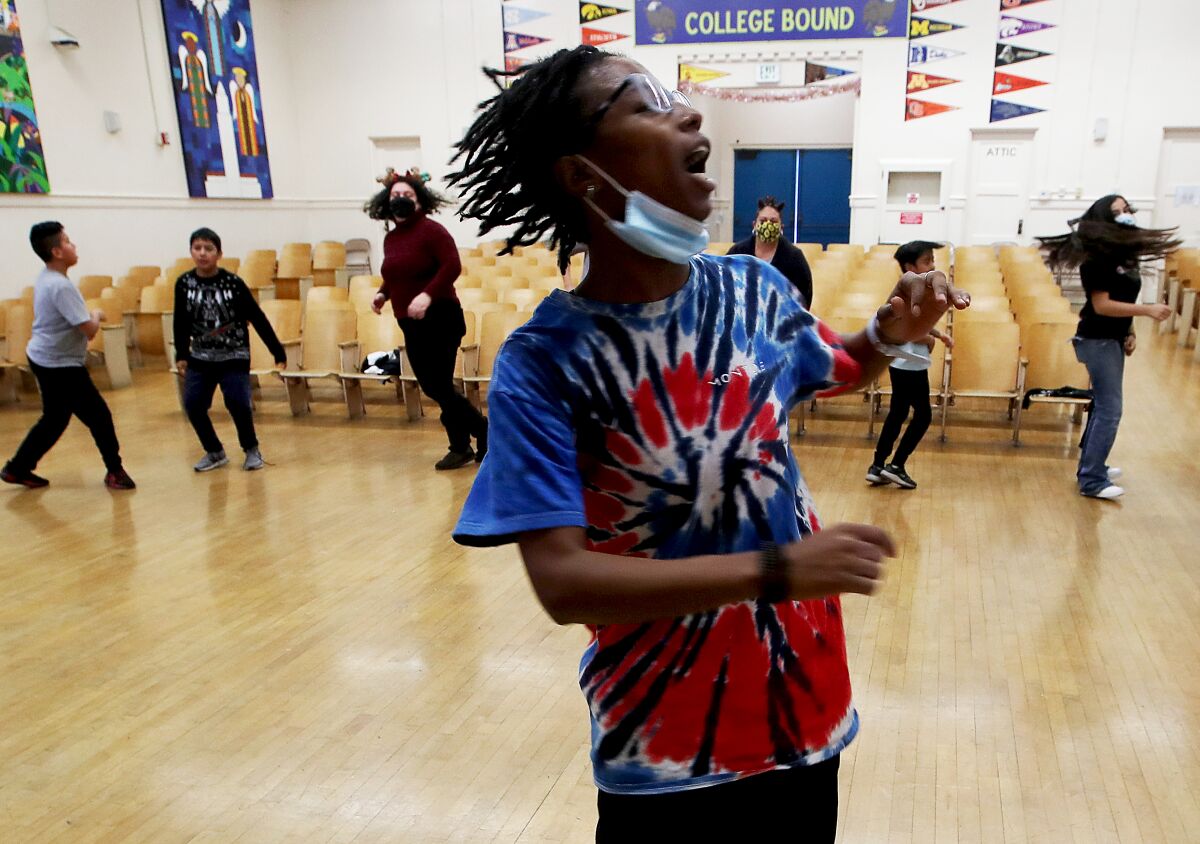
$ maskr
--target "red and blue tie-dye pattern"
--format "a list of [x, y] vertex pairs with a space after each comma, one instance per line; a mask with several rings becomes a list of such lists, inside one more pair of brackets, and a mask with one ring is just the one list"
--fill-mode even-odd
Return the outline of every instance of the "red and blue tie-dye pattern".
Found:
[[[791, 542], [819, 529], [818, 520], [789, 446], [789, 409], [812, 395], [835, 392], [858, 381], [859, 365], [842, 350], [838, 336], [806, 314], [785, 277], [754, 258], [699, 256], [687, 286], [663, 302], [637, 306], [608, 306], [556, 293], [505, 346], [490, 393], [491, 448], [456, 531], [456, 539], [477, 545], [511, 540], [522, 531], [569, 524], [585, 527], [593, 551], [658, 559], [753, 550], [764, 541]], [[598, 785], [608, 791], [654, 793], [695, 787], [783, 767], [816, 763], [840, 751], [858, 730], [850, 690], [839, 601], [835, 599], [771, 604], [749, 601], [677, 619], [597, 626], [580, 666], [580, 682], [591, 709], [594, 771]]]

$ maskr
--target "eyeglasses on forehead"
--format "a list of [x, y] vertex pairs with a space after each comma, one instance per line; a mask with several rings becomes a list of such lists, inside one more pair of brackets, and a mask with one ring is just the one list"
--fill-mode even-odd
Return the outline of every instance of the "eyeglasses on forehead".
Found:
[[605, 114], [621, 97], [630, 88], [634, 89], [647, 107], [658, 113], [668, 113], [678, 106], [692, 107], [692, 103], [686, 95], [677, 90], [669, 90], [658, 80], [644, 73], [634, 73], [626, 77], [603, 104], [595, 111], [589, 121], [593, 125], [598, 124]]

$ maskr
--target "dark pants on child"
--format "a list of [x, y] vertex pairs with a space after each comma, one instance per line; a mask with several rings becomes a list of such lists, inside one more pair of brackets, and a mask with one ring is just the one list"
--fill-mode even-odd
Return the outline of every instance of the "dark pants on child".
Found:
[[815, 765], [762, 773], [728, 783], [663, 794], [614, 794], [601, 791], [598, 797], [599, 818], [595, 837], [596, 842], [675, 841], [782, 841], [803, 844], [832, 844], [835, 839], [838, 809], [838, 771], [840, 755]]
[[225, 405], [235, 423], [240, 447], [245, 451], [258, 445], [253, 420], [251, 385], [248, 361], [236, 361], [224, 363], [189, 362], [184, 383], [184, 404], [189, 419], [205, 451], [210, 453], [224, 450], [222, 444], [215, 431], [208, 413], [216, 388], [220, 387]]
[[77, 417], [89, 430], [102, 456], [107, 472], [119, 472], [122, 467], [118, 442], [111, 413], [84, 366], [43, 367], [30, 361], [29, 365], [39, 385], [43, 407], [42, 415], [30, 430], [16, 453], [9, 462], [9, 469], [17, 475], [24, 475], [33, 471], [41, 459], [54, 445], [65, 431], [72, 416]]
[[890, 409], [883, 425], [874, 458], [875, 465], [883, 466], [889, 462], [888, 457], [910, 410], [914, 411], [913, 417], [890, 463], [902, 468], [925, 434], [931, 422], [930, 388], [927, 370], [913, 371], [891, 367], [889, 373], [892, 385], [892, 395]]
[[484, 417], [455, 387], [453, 381], [456, 356], [466, 331], [462, 307], [455, 299], [437, 299], [432, 302], [422, 319], [403, 318], [398, 321], [405, 338], [405, 352], [421, 390], [440, 406], [441, 422], [447, 433], [451, 451], [463, 453], [469, 450], [471, 436], [481, 436], [487, 425]]

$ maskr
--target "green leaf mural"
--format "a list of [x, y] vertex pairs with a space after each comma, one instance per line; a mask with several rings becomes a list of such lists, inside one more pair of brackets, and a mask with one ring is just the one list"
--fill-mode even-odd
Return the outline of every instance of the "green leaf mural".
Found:
[[14, 0], [0, 0], [0, 193], [49, 193], [50, 188], [21, 36], [19, 21]]

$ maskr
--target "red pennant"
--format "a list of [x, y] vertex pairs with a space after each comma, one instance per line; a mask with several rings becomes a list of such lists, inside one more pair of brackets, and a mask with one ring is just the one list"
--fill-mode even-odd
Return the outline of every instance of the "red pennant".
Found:
[[528, 60], [516, 57], [506, 56], [505, 59], [505, 69], [507, 73], [513, 73], [517, 72], [523, 67], [530, 63]]
[[994, 75], [993, 95], [1000, 95], [1048, 84], [1044, 81], [1036, 80], [996, 71]]
[[581, 27], [583, 45], [591, 46], [601, 46], [626, 37], [627, 36], [587, 27]]
[[912, 98], [906, 98], [906, 106], [905, 119], [906, 121], [918, 119], [931, 116], [953, 110], [957, 110], [958, 107], [924, 101]]
[[908, 71], [907, 92], [910, 94], [927, 90], [934, 88], [959, 82], [959, 80], [911, 70]]

